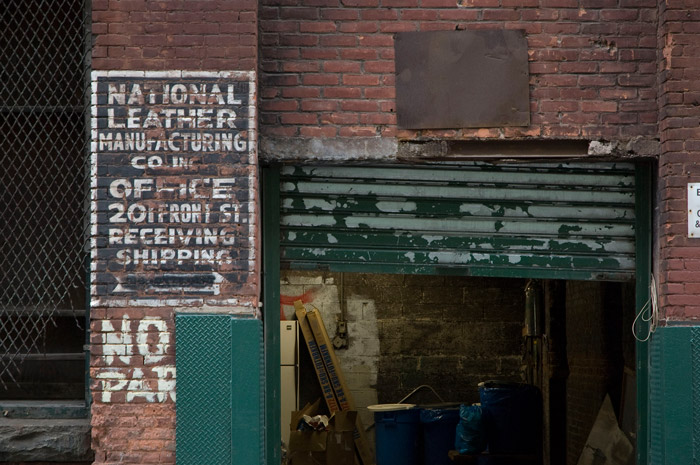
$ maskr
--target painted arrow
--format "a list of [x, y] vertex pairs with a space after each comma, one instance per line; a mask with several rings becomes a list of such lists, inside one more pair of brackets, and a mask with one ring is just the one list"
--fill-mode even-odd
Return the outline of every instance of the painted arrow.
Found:
[[220, 295], [220, 289], [221, 285], [224, 281], [224, 277], [215, 271], [210, 273], [185, 273], [181, 274], [169, 273], [160, 274], [154, 277], [147, 277], [134, 274], [123, 277], [116, 277], [118, 282], [112, 292], [115, 293], [136, 293], [140, 289], [156, 293], [174, 293], [201, 294]]

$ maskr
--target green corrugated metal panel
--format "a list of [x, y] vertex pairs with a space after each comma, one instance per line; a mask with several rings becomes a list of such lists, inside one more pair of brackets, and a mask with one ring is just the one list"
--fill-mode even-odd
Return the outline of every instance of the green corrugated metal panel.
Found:
[[490, 164], [473, 162], [439, 167], [287, 166], [281, 170], [281, 240], [283, 264], [293, 268], [317, 268], [347, 271], [410, 273], [453, 273], [494, 276], [624, 280], [632, 279], [635, 271], [634, 165], [628, 164]]
[[660, 327], [652, 337], [651, 350], [651, 422], [650, 463], [656, 465], [698, 464], [698, 458], [694, 453], [698, 448], [700, 433], [695, 424], [696, 415], [695, 410], [699, 408], [700, 395], [697, 391], [700, 384], [697, 367], [700, 362], [700, 351], [695, 347], [700, 337], [700, 327]]
[[178, 314], [176, 318], [177, 417], [176, 426], [176, 452], [178, 465], [257, 465], [262, 463], [262, 351], [261, 321], [251, 319], [241, 320], [227, 315], [202, 315]]
[[[663, 340], [664, 330], [659, 327], [659, 332], [652, 336], [650, 351], [649, 387], [650, 417], [649, 464], [662, 464], [664, 453], [663, 446], [664, 426], [663, 419], [664, 417], [662, 409], [663, 405], [663, 378], [662, 369]], [[643, 463], [641, 465], [647, 465]]]
[[692, 386], [692, 450], [693, 464], [700, 463], [700, 327], [693, 327], [691, 328]]
[[231, 389], [233, 393], [232, 454], [232, 463], [236, 465], [261, 465], [264, 460], [264, 405], [263, 401], [265, 389], [264, 376], [262, 321], [249, 318], [243, 319], [231, 318], [232, 330], [232, 371], [233, 375]]

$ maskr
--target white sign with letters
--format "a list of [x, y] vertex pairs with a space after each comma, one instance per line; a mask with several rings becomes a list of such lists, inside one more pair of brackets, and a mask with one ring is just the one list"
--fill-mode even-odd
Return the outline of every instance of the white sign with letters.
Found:
[[231, 297], [245, 287], [255, 265], [254, 249], [256, 240], [255, 199], [257, 161], [255, 155], [255, 76], [253, 72], [121, 71], [94, 71], [92, 86], [92, 271], [91, 286], [95, 305], [160, 305], [165, 297], [184, 303], [232, 304], [237, 301]]
[[688, 238], [700, 238], [700, 182], [688, 184]]

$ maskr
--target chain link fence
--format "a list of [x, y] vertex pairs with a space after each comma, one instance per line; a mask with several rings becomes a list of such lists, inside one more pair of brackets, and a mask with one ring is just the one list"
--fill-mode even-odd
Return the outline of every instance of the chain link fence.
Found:
[[0, 0], [0, 385], [6, 388], [20, 379], [26, 360], [36, 358], [47, 352], [46, 334], [49, 327], [57, 327], [56, 318], [72, 315], [76, 324], [83, 325], [86, 306], [88, 199], [89, 168], [87, 122], [89, 103], [89, 13], [84, 0]]

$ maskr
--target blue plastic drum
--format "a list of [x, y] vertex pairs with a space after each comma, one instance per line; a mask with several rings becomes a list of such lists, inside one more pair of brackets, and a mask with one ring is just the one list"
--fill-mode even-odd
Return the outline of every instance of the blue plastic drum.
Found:
[[491, 454], [510, 454], [537, 455], [541, 449], [542, 407], [540, 391], [534, 386], [520, 383], [488, 382], [479, 385], [479, 392], [488, 441], [488, 449]]
[[397, 404], [381, 404], [368, 407], [374, 412], [376, 435], [376, 457], [377, 465], [420, 465], [420, 410], [411, 405]]
[[457, 425], [460, 419], [459, 412], [459, 408], [424, 408], [420, 410], [420, 418], [423, 430], [423, 453], [424, 465], [451, 465], [453, 462], [449, 459], [448, 454], [450, 450], [454, 449]]

